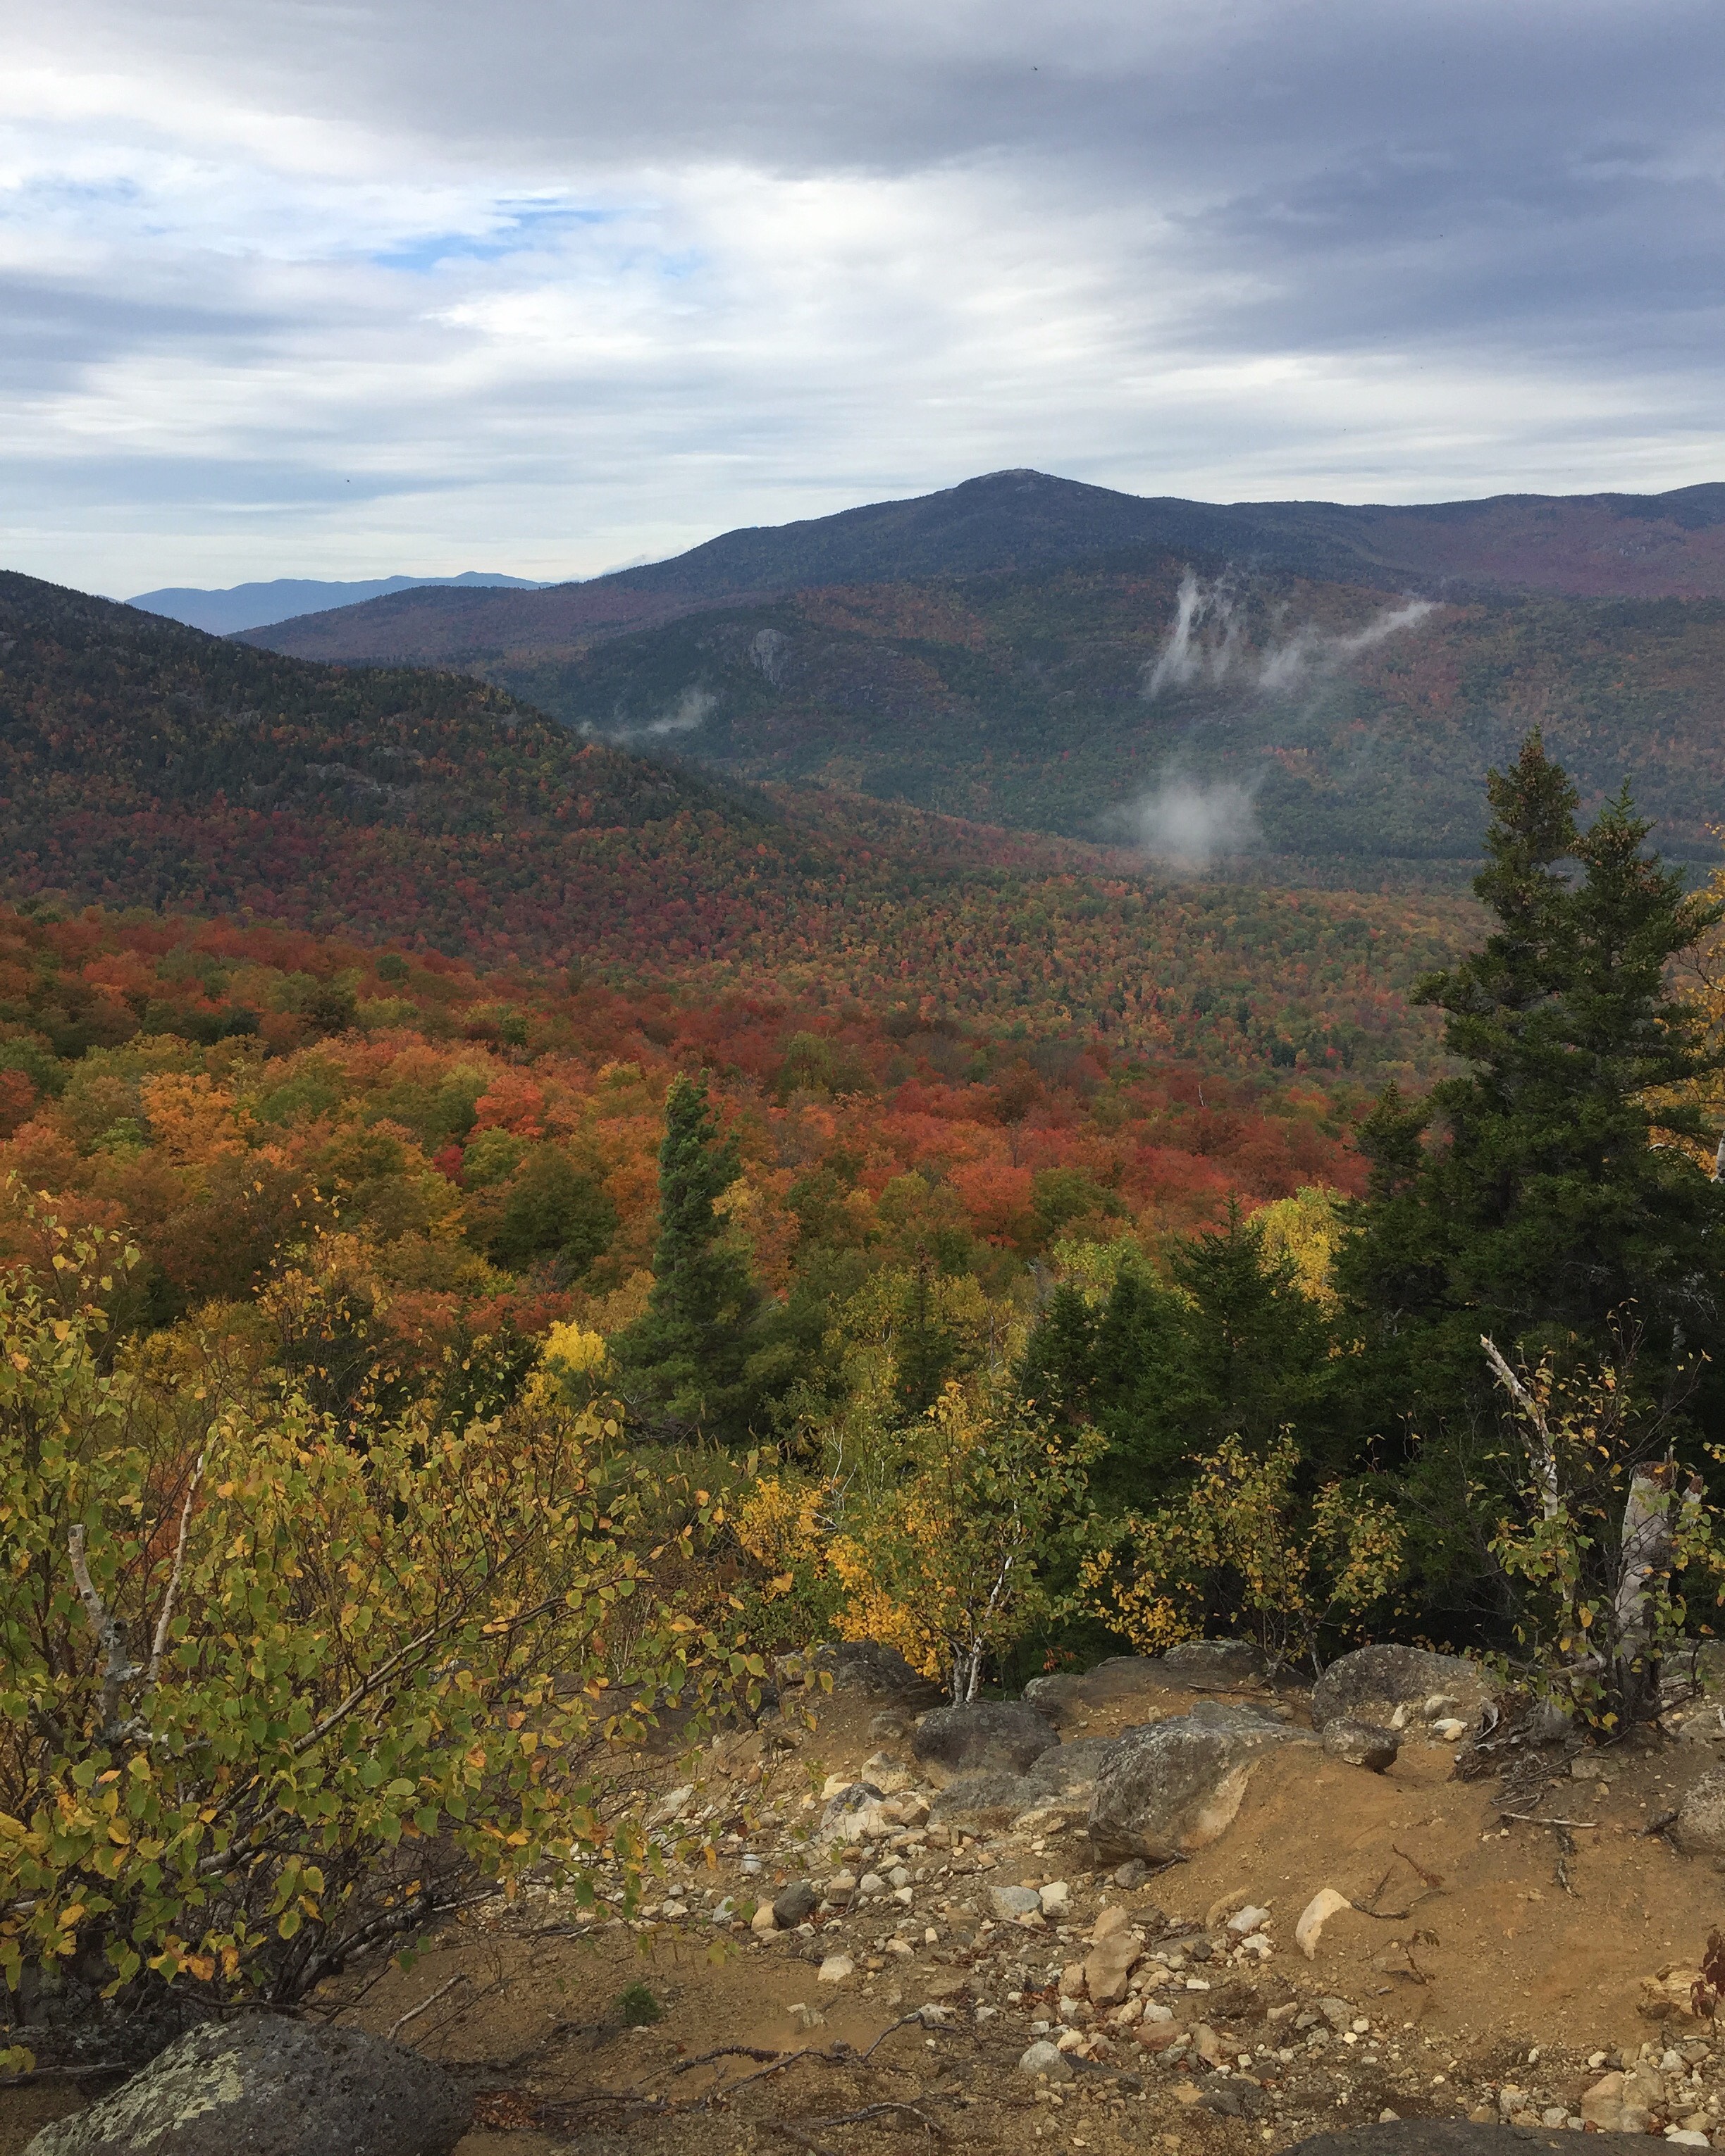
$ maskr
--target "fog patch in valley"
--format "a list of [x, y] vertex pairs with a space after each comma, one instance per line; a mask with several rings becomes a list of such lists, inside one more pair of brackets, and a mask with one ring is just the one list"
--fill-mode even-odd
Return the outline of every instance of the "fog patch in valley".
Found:
[[1109, 822], [1150, 858], [1174, 870], [1194, 874], [1208, 870], [1218, 860], [1252, 851], [1262, 842], [1255, 807], [1256, 785], [1232, 781], [1207, 782], [1188, 775], [1165, 773], [1146, 795], [1114, 812]]

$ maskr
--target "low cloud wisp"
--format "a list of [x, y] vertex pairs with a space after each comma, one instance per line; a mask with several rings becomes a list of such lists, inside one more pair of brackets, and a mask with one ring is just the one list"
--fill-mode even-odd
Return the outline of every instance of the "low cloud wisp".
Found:
[[1188, 873], [1207, 870], [1219, 859], [1251, 851], [1260, 841], [1253, 787], [1232, 781], [1206, 782], [1172, 775], [1164, 777], [1147, 795], [1121, 812], [1119, 819], [1146, 854], [1165, 866]]
[[1235, 680], [1263, 696], [1287, 696], [1402, 630], [1414, 628], [1435, 609], [1436, 602], [1414, 598], [1383, 610], [1358, 631], [1339, 634], [1305, 624], [1288, 635], [1271, 638], [1260, 647], [1250, 641], [1247, 603], [1230, 572], [1206, 583], [1189, 570], [1180, 583], [1173, 621], [1162, 649], [1144, 671], [1142, 694], [1153, 702], [1164, 690]]
[[654, 720], [634, 725], [614, 723], [606, 726], [590, 720], [583, 721], [578, 730], [584, 736], [615, 742], [660, 738], [693, 732], [703, 725], [718, 705], [718, 696], [704, 688], [692, 685], [683, 690], [665, 712]]

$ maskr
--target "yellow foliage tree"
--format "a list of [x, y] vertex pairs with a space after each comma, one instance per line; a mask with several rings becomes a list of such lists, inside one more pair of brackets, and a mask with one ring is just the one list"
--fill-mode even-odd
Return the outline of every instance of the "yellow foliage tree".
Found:
[[987, 1666], [1057, 1605], [1048, 1583], [1049, 1569], [1083, 1523], [1087, 1462], [1101, 1449], [1098, 1437], [1065, 1440], [1009, 1394], [968, 1390], [951, 1383], [915, 1429], [916, 1467], [904, 1481], [857, 1506], [830, 1545], [830, 1563], [847, 1598], [837, 1620], [843, 1637], [874, 1639], [898, 1648], [915, 1667], [946, 1685], [955, 1702], [975, 1698]]
[[1336, 1309], [1338, 1301], [1331, 1280], [1332, 1265], [1343, 1235], [1339, 1194], [1322, 1185], [1302, 1186], [1291, 1197], [1266, 1204], [1252, 1217], [1267, 1259], [1291, 1265], [1295, 1283], [1303, 1295], [1326, 1312]]

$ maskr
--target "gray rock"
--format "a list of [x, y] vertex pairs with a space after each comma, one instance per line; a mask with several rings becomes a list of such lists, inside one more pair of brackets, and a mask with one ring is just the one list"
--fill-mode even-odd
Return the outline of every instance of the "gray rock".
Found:
[[1195, 1726], [1250, 1732], [1267, 1727], [1274, 1731], [1290, 1727], [1289, 1719], [1269, 1705], [1242, 1700], [1205, 1699], [1194, 1702], [1184, 1718]]
[[1040, 1911], [1040, 1897], [1036, 1889], [1016, 1885], [1005, 1885], [991, 1889], [991, 1902], [996, 1917], [1005, 1921], [1014, 1921], [1026, 1915]]
[[866, 1782], [858, 1782], [848, 1785], [829, 1799], [823, 1810], [819, 1829], [824, 1833], [842, 1825], [848, 1817], [883, 1800], [883, 1793], [873, 1784]]
[[1053, 1724], [1023, 1700], [943, 1706], [922, 1717], [911, 1743], [915, 1756], [929, 1779], [945, 1784], [971, 1775], [1004, 1772], [1022, 1774], [1060, 1741]]
[[1224, 1691], [1260, 1686], [1266, 1679], [1269, 1667], [1261, 1651], [1253, 1642], [1237, 1640], [1192, 1640], [1171, 1647], [1160, 1659], [1165, 1683], [1191, 1690]]
[[1086, 1711], [1134, 1702], [1166, 1689], [1169, 1681], [1158, 1657], [1118, 1656], [1109, 1658], [1086, 1672], [1058, 1671], [1031, 1680], [1024, 1687], [1024, 1698], [1039, 1712], [1063, 1728]]
[[809, 1920], [819, 1905], [820, 1897], [815, 1887], [808, 1881], [798, 1881], [785, 1887], [773, 1902], [774, 1921], [782, 1930], [792, 1930]]
[[1053, 2042], [1044, 2040], [1031, 2044], [1020, 2057], [1018, 2071], [1029, 2076], [1045, 2076], [1049, 2080], [1063, 2082], [1072, 2079], [1074, 2070], [1070, 2063]]
[[1312, 1726], [1321, 1729], [1334, 1719], [1353, 1718], [1383, 1724], [1391, 1723], [1397, 1708], [1405, 1709], [1409, 1717], [1416, 1717], [1428, 1698], [1441, 1693], [1456, 1701], [1455, 1714], [1475, 1724], [1485, 1706], [1497, 1697], [1498, 1686], [1486, 1667], [1466, 1659], [1396, 1644], [1383, 1644], [1358, 1650], [1329, 1666], [1314, 1687], [1312, 1702]]
[[352, 2029], [321, 2027], [260, 2014], [229, 2025], [205, 2025], [181, 2037], [139, 2074], [93, 2107], [45, 2127], [28, 2144], [27, 2156], [449, 2156], [468, 2127], [471, 2103], [442, 2069], [403, 2047]]
[[1134, 1856], [1155, 1866], [1205, 1845], [1224, 1832], [1239, 1810], [1251, 1766], [1265, 1748], [1281, 1743], [1312, 1740], [1275, 1722], [1242, 1717], [1231, 1722], [1186, 1717], [1150, 1727], [1122, 1738], [1098, 1775], [1088, 1820], [1091, 1841], [1098, 1865], [1110, 1866]]
[[1338, 1717], [1324, 1725], [1321, 1740], [1324, 1751], [1331, 1756], [1375, 1773], [1383, 1773], [1395, 1763], [1399, 1749], [1399, 1738], [1394, 1731], [1355, 1717]]
[[934, 1822], [991, 1829], [1009, 1826], [1024, 1813], [1065, 1804], [1077, 1812], [1087, 1810], [1096, 1774], [1118, 1747], [1119, 1739], [1096, 1738], [1056, 1745], [1043, 1754], [1024, 1775], [1004, 1773], [963, 1776], [937, 1794], [930, 1809]]
[[911, 1667], [898, 1650], [866, 1640], [824, 1644], [812, 1649], [803, 1659], [808, 1673], [817, 1680], [823, 1673], [831, 1676], [833, 1692], [881, 1698], [916, 1711], [937, 1705], [943, 1697], [938, 1687]]
[[1684, 1795], [1672, 1832], [1678, 1846], [1689, 1855], [1725, 1856], [1725, 1766], [1715, 1766], [1702, 1774]]

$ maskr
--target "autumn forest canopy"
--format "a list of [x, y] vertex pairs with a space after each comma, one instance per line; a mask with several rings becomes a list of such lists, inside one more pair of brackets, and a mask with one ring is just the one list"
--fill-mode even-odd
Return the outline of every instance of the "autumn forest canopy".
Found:
[[[1307, 1663], [1388, 1633], [1503, 1653], [1574, 1715], [1604, 1727], [1640, 1711], [1671, 1643], [1717, 1620], [1722, 1565], [1705, 1494], [1725, 1363], [1721, 897], [1662, 858], [1633, 798], [1582, 788], [1539, 728], [1517, 735], [1477, 796], [1473, 890], [1379, 891], [1179, 876], [1080, 838], [976, 820], [997, 795], [958, 788], [947, 814], [766, 755], [706, 772], [572, 732], [499, 677], [310, 664], [13, 577], [0, 578], [0, 1537], [7, 1553], [0, 1805], [22, 1888], [0, 1922], [8, 1979], [64, 1962], [123, 1987], [186, 1981], [292, 2002], [347, 1953], [410, 1933], [474, 1876], [519, 1873], [552, 1849], [639, 1858], [637, 1826], [598, 1803], [605, 1745], [643, 1716], [747, 1697], [773, 1652], [835, 1636], [883, 1642], [959, 1698], [1065, 1664], [1234, 1632]], [[1633, 1492], [1670, 1524], [1635, 1615], [1608, 1591]], [[893, 636], [963, 641], [900, 596]], [[794, 631], [752, 613], [698, 633], [736, 638]], [[790, 724], [769, 665], [751, 724]], [[99, 1610], [135, 1645], [100, 1660]], [[1021, 586], [966, 602], [1010, 611]]]

